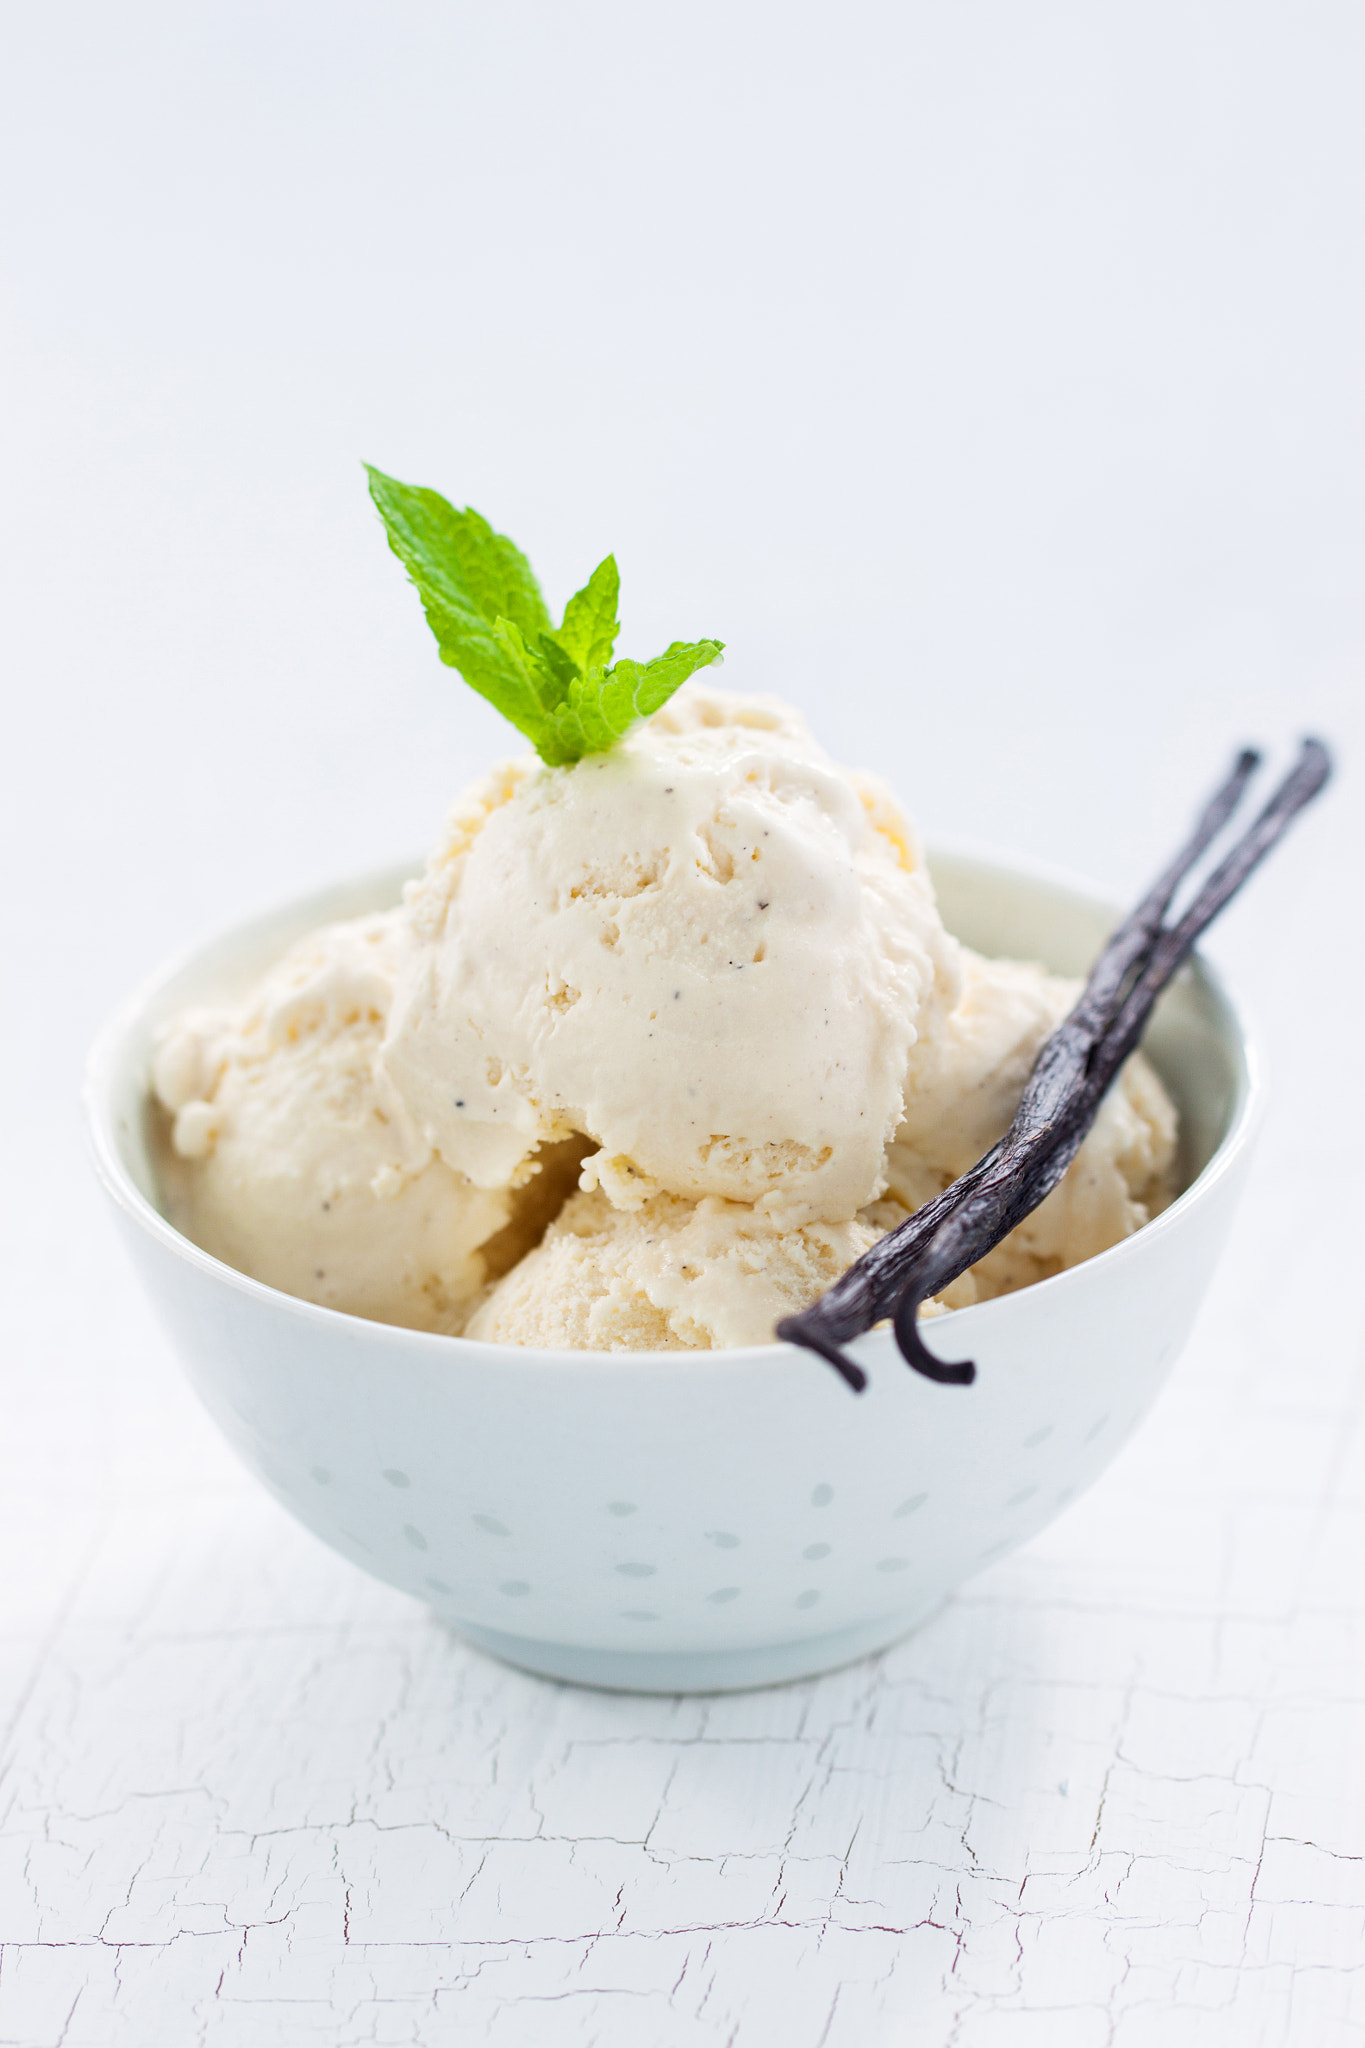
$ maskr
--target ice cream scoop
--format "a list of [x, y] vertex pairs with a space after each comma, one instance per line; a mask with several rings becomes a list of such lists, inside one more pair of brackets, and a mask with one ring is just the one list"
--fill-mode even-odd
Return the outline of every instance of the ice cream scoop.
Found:
[[[1048, 973], [1034, 963], [986, 959], [964, 947], [960, 998], [938, 1032], [921, 1040], [911, 1052], [905, 1091], [905, 1113], [888, 1152], [888, 1192], [913, 1213], [955, 1181], [1006, 1132], [1041, 1047], [1078, 1001], [1082, 982]], [[954, 1307], [1046, 1277], [1118, 1243], [1167, 1205], [1175, 1191], [1176, 1112], [1148, 1060], [1135, 1053], [1110, 1089], [1076, 1158], [1054, 1191], [991, 1252], [937, 1298]]]
[[911, 1048], [936, 1027], [957, 996], [957, 945], [943, 930], [915, 838], [887, 792], [834, 765], [789, 708], [694, 682], [611, 751], [559, 768], [517, 763], [464, 804], [409, 902], [411, 942], [399, 968], [381, 1063], [423, 1137], [448, 1165], [485, 1189], [506, 1186], [539, 1143], [578, 1130], [595, 1143], [584, 1180], [627, 1209], [659, 1193], [751, 1203], [785, 1224], [847, 1220], [879, 1192]]
[[[573, 1196], [540, 1243], [492, 1289], [464, 1328], [470, 1339], [552, 1349], [646, 1350], [719, 1348], [766, 1342], [777, 1319], [807, 1307], [854, 1259], [957, 1177], [964, 1150], [970, 1163], [1007, 1128], [1039, 1047], [1076, 1000], [1079, 984], [1027, 963], [987, 960], [964, 949], [962, 996], [935, 1033], [931, 1053], [916, 1062], [906, 1112], [887, 1156], [888, 1193], [848, 1221], [786, 1225], [761, 1208], [707, 1197], [699, 1202], [657, 1193], [629, 1211], [613, 1207], [600, 1190]], [[1123, 1240], [1171, 1199], [1176, 1112], [1151, 1067], [1139, 1054], [1125, 1066], [1069, 1172], [1045, 1202], [985, 1258], [928, 1305], [931, 1315], [993, 1298], [1055, 1274]]]
[[879, 1236], [883, 1227], [864, 1220], [784, 1226], [759, 1209], [710, 1197], [697, 1202], [656, 1194], [630, 1212], [614, 1208], [600, 1189], [572, 1196], [541, 1242], [494, 1289], [469, 1320], [464, 1333], [473, 1340], [539, 1347], [614, 1351], [724, 1348], [769, 1342], [776, 1319], [805, 1306]]
[[477, 1188], [432, 1154], [375, 1061], [390, 1000], [399, 941], [398, 917], [391, 913], [328, 926], [296, 944], [240, 1003], [182, 1013], [161, 1036], [152, 1067], [155, 1095], [169, 1117], [162, 1171], [169, 1216], [196, 1243], [239, 1270], [303, 1299], [373, 1319], [427, 1330], [458, 1330], [466, 1303], [534, 1239], [536, 1205], [564, 1199], [567, 1163], [557, 1156], [518, 1193]]
[[[183, 1013], [160, 1038], [154, 1091], [171, 1118], [166, 1180], [171, 1215], [205, 1250], [295, 1296], [413, 1327], [481, 1337], [564, 1348], [712, 1348], [767, 1341], [778, 1319], [805, 1309], [856, 1257], [955, 1181], [1007, 1128], [1039, 1051], [1080, 989], [1032, 964], [982, 959], [945, 933], [911, 828], [875, 782], [834, 766], [787, 706], [693, 683], [614, 751], [559, 768], [513, 760], [464, 794], [404, 910], [328, 926], [299, 942], [238, 1004]], [[931, 1304], [934, 1312], [1025, 1286], [1120, 1241], [1169, 1198], [1175, 1115], [1154, 1073], [1133, 1058], [1064, 1180], [1031, 1216]]]

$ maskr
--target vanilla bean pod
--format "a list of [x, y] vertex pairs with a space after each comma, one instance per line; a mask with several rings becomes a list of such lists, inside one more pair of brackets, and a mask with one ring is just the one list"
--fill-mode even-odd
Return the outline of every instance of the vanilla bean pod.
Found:
[[[859, 1392], [867, 1382], [862, 1368], [844, 1356], [839, 1346], [891, 1314], [903, 1290], [906, 1275], [946, 1217], [984, 1185], [1003, 1147], [1004, 1139], [958, 1181], [868, 1251], [810, 1308], [778, 1325], [777, 1334], [817, 1351]], [[1165, 912], [1180, 883], [1233, 813], [1261, 757], [1249, 748], [1238, 755], [1230, 773], [1206, 805], [1189, 840], [1104, 947], [1069, 1024], [1097, 1014], [1101, 1022], [1155, 942]], [[1073, 1063], [1084, 1049], [1079, 1029], [1072, 1030], [1065, 1044]], [[1032, 1077], [1018, 1115], [1037, 1094]], [[946, 1367], [948, 1379], [963, 1377], [953, 1367]]]
[[777, 1335], [818, 1352], [859, 1392], [867, 1375], [840, 1347], [894, 1311], [897, 1342], [910, 1365], [941, 1384], [969, 1384], [975, 1376], [974, 1363], [941, 1361], [925, 1345], [918, 1324], [919, 1305], [988, 1253], [1051, 1192], [1071, 1164], [1122, 1064], [1134, 1051], [1157, 998], [1204, 930], [1330, 776], [1331, 761], [1320, 741], [1306, 740], [1298, 764], [1174, 926], [1162, 923], [1177, 889], [1234, 811], [1260, 756], [1246, 749], [1206, 807], [1189, 841], [1107, 943], [1073, 1011], [1042, 1048], [1009, 1131], [969, 1172], [870, 1250], [809, 1309], [778, 1324]]

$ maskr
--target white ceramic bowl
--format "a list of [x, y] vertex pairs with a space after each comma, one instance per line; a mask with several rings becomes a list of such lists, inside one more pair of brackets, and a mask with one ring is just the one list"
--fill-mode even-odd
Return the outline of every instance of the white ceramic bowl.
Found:
[[[242, 1459], [294, 1516], [359, 1567], [429, 1604], [475, 1644], [537, 1672], [602, 1686], [657, 1691], [731, 1689], [815, 1674], [903, 1635], [974, 1572], [1032, 1537], [1101, 1472], [1148, 1409], [1187, 1335], [1230, 1221], [1251, 1152], [1259, 1092], [1243, 1028], [1211, 968], [1197, 961], [1164, 997], [1146, 1046], [1181, 1109], [1185, 1194], [1149, 1227], [1093, 1260], [1025, 1291], [935, 1320], [928, 1339], [943, 1355], [977, 1360], [973, 1387], [938, 1386], [906, 1369], [884, 1329], [853, 1346], [871, 1381], [860, 1398], [815, 1356], [785, 1345], [713, 1353], [601, 1354], [497, 1347], [366, 1322], [285, 1296], [226, 1267], [182, 1237], [162, 1216], [147, 1141], [148, 1054], [157, 1023], [183, 1004], [233, 990], [307, 928], [396, 902], [402, 873], [391, 871], [297, 903], [226, 935], [163, 974], [108, 1026], [92, 1053], [86, 1091], [96, 1159], [154, 1303], [202, 1400]], [[931, 862], [947, 925], [979, 949], [1083, 973], [1118, 914], [1082, 885], [960, 851]]]

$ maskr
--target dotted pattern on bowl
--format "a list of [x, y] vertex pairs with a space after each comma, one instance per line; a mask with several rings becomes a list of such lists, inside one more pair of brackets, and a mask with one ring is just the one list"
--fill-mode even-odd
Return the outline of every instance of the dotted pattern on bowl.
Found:
[[[837, 1544], [812, 1533], [812, 1540], [794, 1546], [791, 1559], [794, 1575], [807, 1581], [793, 1585], [790, 1601], [793, 1612], [807, 1612], [821, 1602], [820, 1568], [837, 1555]], [[1052, 1513], [1072, 1498], [1074, 1484], [1049, 1493], [1041, 1481], [1014, 1488], [997, 1511], [1007, 1522], [1033, 1502]], [[642, 1543], [635, 1554], [614, 1558], [608, 1567], [626, 1596], [628, 1587], [658, 1578], [661, 1568]], [[710, 1607], [725, 1608], [745, 1598], [743, 1559], [736, 1555], [727, 1578], [696, 1596]], [[500, 1516], [479, 1508], [468, 1513], [469, 1527], [495, 1551], [515, 1540], [513, 1529]], [[869, 1559], [868, 1570], [891, 1586], [914, 1562], [913, 1542], [893, 1548], [894, 1538], [884, 1554]], [[888, 1533], [911, 1535], [911, 1521], [932, 1502], [931, 1490], [922, 1489], [908, 1495], [890, 1511]], [[498, 1562], [490, 1555], [489, 1587], [506, 1603], [524, 1602], [536, 1589], [528, 1578], [500, 1574]], [[743, 1551], [745, 1536], [735, 1529], [711, 1528], [698, 1531], [698, 1540], [721, 1557]], [[431, 1540], [419, 1521], [403, 1520], [396, 1525], [398, 1538], [415, 1553], [430, 1553]], [[608, 1527], [623, 1525], [641, 1513], [641, 1503], [623, 1498], [602, 1503]], [[645, 1625], [662, 1619], [661, 1607], [623, 1604], [615, 1610], [619, 1620]], [[826, 1480], [810, 1489], [807, 1511], [818, 1517], [835, 1504], [836, 1488]], [[976, 1554], [978, 1567], [1013, 1547], [1019, 1538], [1009, 1526]], [[414, 1482], [406, 1471], [394, 1466], [382, 1468], [380, 1478], [395, 1495], [412, 1495]], [[1111, 1425], [1113, 1416], [1107, 1411], [1094, 1418], [1079, 1438], [1083, 1447], [1093, 1446]], [[450, 1579], [432, 1571], [421, 1581], [431, 1593], [446, 1600], [458, 1597]], [[1054, 1437], [1055, 1426], [1048, 1422], [1021, 1439], [1024, 1451], [1038, 1451]], [[332, 1486], [335, 1474], [324, 1465], [313, 1465], [309, 1477], [319, 1489]], [[363, 1554], [374, 1556], [374, 1544], [344, 1529], [341, 1533]], [[769, 1557], [764, 1576], [772, 1570]]]

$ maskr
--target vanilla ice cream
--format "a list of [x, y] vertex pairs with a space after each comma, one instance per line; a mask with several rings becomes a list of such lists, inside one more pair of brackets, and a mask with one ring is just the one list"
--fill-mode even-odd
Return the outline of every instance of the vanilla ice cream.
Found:
[[[697, 1202], [659, 1194], [630, 1210], [615, 1209], [601, 1191], [573, 1196], [540, 1244], [491, 1289], [465, 1328], [470, 1338], [548, 1348], [701, 1349], [765, 1343], [778, 1319], [808, 1306], [853, 1260], [971, 1166], [1007, 1129], [1040, 1046], [1072, 1006], [1081, 986], [1026, 963], [986, 960], [963, 948], [960, 1000], [913, 1056], [903, 1117], [886, 1157], [887, 1193], [847, 1221], [786, 1227], [760, 1208], [710, 1198]], [[1129, 1235], [1170, 1199], [1175, 1137], [1174, 1110], [1147, 1062], [1138, 1054], [1127, 1063], [1072, 1165], [1054, 1192], [986, 1257], [925, 1306], [930, 1315], [1013, 1291], [1074, 1265]]]
[[910, 1050], [957, 997], [957, 948], [943, 931], [914, 836], [882, 788], [835, 766], [787, 707], [694, 683], [613, 750], [560, 769], [513, 763], [462, 805], [408, 905], [413, 942], [400, 968], [381, 1064], [439, 1157], [482, 1188], [504, 1187], [537, 1145], [576, 1130], [596, 1144], [586, 1177], [626, 1209], [659, 1193], [755, 1204], [784, 1223], [847, 1220], [880, 1191]]
[[[804, 1308], [873, 1243], [965, 1172], [1007, 1129], [1037, 1055], [1081, 988], [1028, 963], [981, 959], [944, 931], [914, 832], [877, 782], [834, 765], [789, 707], [693, 681], [610, 751], [549, 768], [530, 755], [507, 763], [461, 797], [404, 909], [329, 927], [298, 943], [241, 1002], [177, 1018], [157, 1048], [153, 1088], [168, 1117], [167, 1196], [170, 1216], [207, 1250], [283, 1291], [367, 1317], [500, 1343], [603, 1350], [703, 1349], [767, 1343], [779, 1319]], [[1033, 1283], [1121, 1241], [1172, 1195], [1176, 1112], [1140, 1054], [1127, 1062], [1062, 1183], [1008, 1238], [926, 1307], [931, 1314]]]
[[434, 1156], [375, 1061], [391, 997], [400, 933], [397, 912], [327, 927], [297, 944], [241, 1003], [184, 1013], [162, 1036], [154, 1060], [154, 1094], [172, 1118], [163, 1174], [170, 1218], [202, 1247], [241, 1271], [295, 1296], [362, 1316], [420, 1329], [455, 1330], [470, 1299], [532, 1243], [571, 1185], [583, 1147], [564, 1148], [537, 1162], [521, 1191], [478, 1189]]
[[[985, 959], [962, 947], [960, 997], [938, 1032], [916, 1044], [908, 1062], [903, 1116], [887, 1155], [888, 1194], [912, 1213], [963, 1174], [1005, 1133], [1041, 1047], [1074, 1005], [1083, 985], [1027, 963]], [[1047, 1277], [1120, 1242], [1166, 1205], [1174, 1193], [1176, 1118], [1174, 1107], [1148, 1061], [1140, 1053], [1130, 1057], [1107, 1095], [1075, 1159], [1057, 1187], [996, 1249], [943, 1292], [943, 1305], [958, 1307]]]
[[777, 1320], [805, 1307], [881, 1236], [884, 1227], [859, 1219], [785, 1226], [760, 1208], [709, 1197], [697, 1202], [670, 1195], [655, 1195], [629, 1210], [614, 1208], [600, 1189], [572, 1196], [543, 1239], [496, 1287], [468, 1321], [465, 1334], [474, 1339], [528, 1346], [614, 1350], [707, 1349], [770, 1343]]

